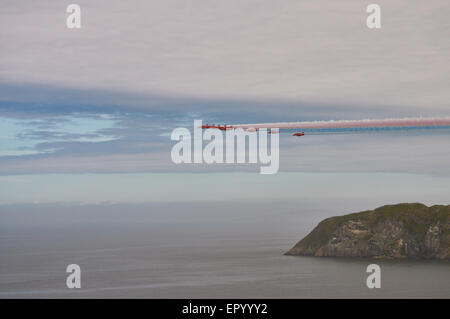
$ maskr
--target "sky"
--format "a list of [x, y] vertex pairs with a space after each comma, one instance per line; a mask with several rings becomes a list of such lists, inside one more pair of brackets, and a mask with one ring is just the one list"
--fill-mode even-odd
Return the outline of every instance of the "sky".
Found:
[[[0, 5], [0, 204], [22, 202], [127, 202], [192, 200], [248, 198], [295, 199], [297, 186], [307, 196], [315, 197], [330, 193], [337, 180], [342, 184], [341, 197], [357, 188], [363, 197], [365, 187], [374, 191], [373, 179], [396, 185], [389, 190], [403, 188], [415, 195], [411, 185], [425, 189], [424, 194], [436, 194], [435, 200], [442, 202], [449, 187], [449, 129], [382, 131], [337, 134], [332, 132], [311, 135], [304, 139], [292, 139], [289, 133], [280, 136], [280, 174], [265, 179], [259, 176], [259, 165], [175, 165], [170, 159], [170, 132], [177, 127], [192, 128], [194, 119], [218, 123], [247, 123], [450, 116], [450, 44], [448, 40], [450, 5], [447, 1], [377, 1], [382, 11], [382, 29], [370, 30], [365, 26], [367, 2], [351, 0], [283, 1], [255, 0], [205, 1], [97, 1], [77, 0], [81, 8], [81, 29], [67, 29], [66, 24], [68, 2], [5, 0]], [[304, 187], [316, 181], [320, 187]], [[411, 201], [414, 196], [398, 196]]]

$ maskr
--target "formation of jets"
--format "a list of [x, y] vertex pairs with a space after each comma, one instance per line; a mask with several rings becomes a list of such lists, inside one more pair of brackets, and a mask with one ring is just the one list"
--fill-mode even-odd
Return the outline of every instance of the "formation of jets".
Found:
[[[211, 124], [201, 125], [202, 130], [203, 129], [218, 129], [224, 131], [233, 129], [240, 128], [244, 129], [250, 132], [255, 132], [259, 130], [259, 128], [249, 127], [235, 127], [231, 125], [227, 125], [223, 124], [224, 125], [217, 124], [219, 125]], [[303, 136], [306, 134], [303, 132], [298, 132], [293, 134], [293, 136]], [[269, 129], [268, 132], [270, 134], [276, 134], [280, 132], [277, 130], [273, 130]]]
[[450, 117], [414, 117], [412, 118], [400, 118], [378, 119], [344, 120], [325, 120], [313, 121], [293, 122], [271, 123], [249, 124], [225, 125], [227, 124], [210, 124], [202, 125], [201, 128], [206, 129], [217, 129], [225, 131], [239, 128], [251, 132], [255, 132], [261, 129], [267, 129], [269, 134], [279, 133], [279, 130], [286, 129], [297, 131], [292, 136], [303, 136], [306, 134], [300, 130], [309, 129], [356, 129], [354, 130], [373, 128], [395, 128], [400, 129], [409, 127], [426, 128], [430, 129], [435, 128], [450, 127]]

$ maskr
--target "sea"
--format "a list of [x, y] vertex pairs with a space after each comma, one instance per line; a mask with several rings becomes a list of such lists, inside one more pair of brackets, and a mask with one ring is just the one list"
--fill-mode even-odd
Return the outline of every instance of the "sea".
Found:
[[[430, 260], [385, 260], [292, 256], [283, 255], [324, 218], [349, 212], [368, 204], [363, 203], [298, 201], [293, 201], [278, 203], [245, 202], [177, 203], [105, 204], [92, 205], [70, 204], [43, 204], [1, 205], [0, 210], [0, 298], [450, 298], [450, 263]], [[374, 263], [381, 268], [381, 288], [367, 288], [367, 266]], [[71, 264], [78, 264], [81, 270], [80, 279], [81, 287], [69, 289], [66, 282], [68, 276], [67, 267]]]

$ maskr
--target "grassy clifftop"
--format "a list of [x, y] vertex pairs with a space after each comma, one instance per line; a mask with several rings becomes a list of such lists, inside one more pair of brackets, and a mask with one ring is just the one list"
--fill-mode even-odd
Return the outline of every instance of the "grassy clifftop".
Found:
[[374, 210], [360, 212], [326, 219], [319, 223], [315, 229], [285, 254], [289, 255], [336, 256], [345, 256], [385, 258], [427, 258], [450, 259], [450, 205], [437, 205], [429, 207], [419, 203], [402, 203], [402, 204], [382, 206]]

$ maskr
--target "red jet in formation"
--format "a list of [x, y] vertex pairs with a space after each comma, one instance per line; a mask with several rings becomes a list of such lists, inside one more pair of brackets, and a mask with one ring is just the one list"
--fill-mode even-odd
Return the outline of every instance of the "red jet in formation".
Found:
[[229, 130], [234, 128], [231, 126], [224, 125], [206, 124], [207, 125], [202, 125], [201, 128], [204, 129], [214, 128], [225, 131], [225, 130]]

